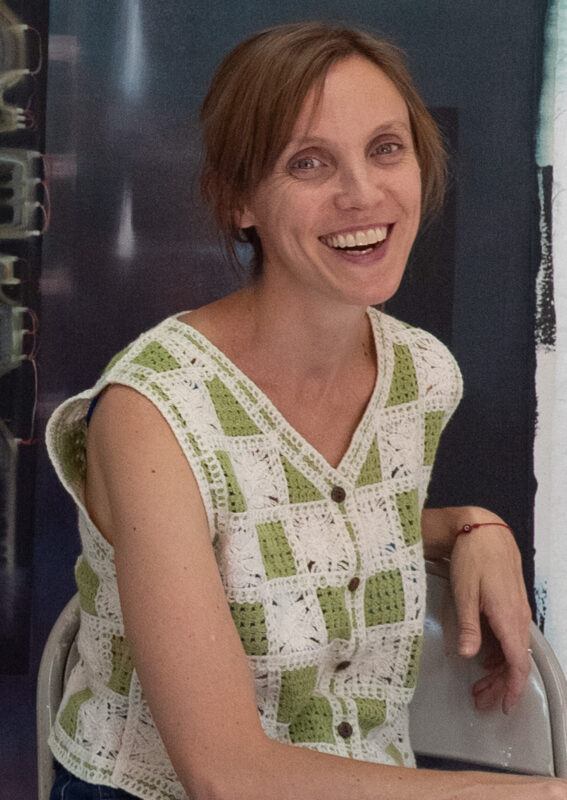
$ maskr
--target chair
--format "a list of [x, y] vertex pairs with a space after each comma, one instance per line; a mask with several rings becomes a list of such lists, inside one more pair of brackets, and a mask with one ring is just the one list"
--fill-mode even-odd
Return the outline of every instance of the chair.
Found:
[[38, 800], [48, 800], [55, 776], [53, 758], [47, 742], [62, 696], [64, 688], [71, 670], [78, 660], [76, 638], [79, 626], [79, 597], [75, 594], [63, 609], [50, 633], [44, 648], [39, 668], [36, 698], [37, 732], [38, 782]]
[[[457, 628], [446, 563], [426, 562], [428, 593], [424, 645], [417, 691], [410, 708], [410, 724], [411, 740], [419, 760], [430, 760], [428, 765], [494, 769], [567, 778], [567, 682], [553, 652], [535, 625], [531, 628], [532, 669], [527, 689], [517, 707], [506, 717], [501, 711], [475, 712], [469, 692], [473, 682], [484, 674], [480, 657], [469, 660], [455, 656]], [[53, 761], [47, 740], [69, 673], [77, 661], [76, 637], [79, 624], [79, 602], [76, 594], [63, 609], [48, 638], [40, 664], [37, 689], [38, 800], [48, 800], [54, 778]]]
[[424, 645], [416, 693], [410, 708], [410, 726], [411, 740], [419, 762], [432, 766], [458, 767], [483, 768], [567, 778], [567, 682], [555, 655], [535, 624], [531, 628], [532, 667], [527, 688], [517, 706], [506, 716], [498, 709], [476, 712], [471, 697], [471, 685], [484, 674], [481, 656], [470, 660], [457, 657], [457, 625], [448, 576], [448, 563], [427, 561], [427, 604]]

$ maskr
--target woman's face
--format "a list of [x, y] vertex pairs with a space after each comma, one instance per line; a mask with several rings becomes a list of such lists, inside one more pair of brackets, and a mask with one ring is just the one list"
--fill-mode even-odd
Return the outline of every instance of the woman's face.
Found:
[[414, 150], [407, 106], [394, 84], [372, 63], [357, 55], [334, 64], [328, 71], [319, 105], [315, 106], [313, 89], [308, 95], [297, 120], [291, 140], [281, 155], [272, 173], [259, 186], [240, 216], [240, 227], [255, 226], [262, 243], [264, 255], [264, 280], [277, 280], [279, 289], [321, 294], [349, 304], [364, 306], [383, 302], [392, 296], [398, 287], [419, 225], [421, 193], [420, 171]]

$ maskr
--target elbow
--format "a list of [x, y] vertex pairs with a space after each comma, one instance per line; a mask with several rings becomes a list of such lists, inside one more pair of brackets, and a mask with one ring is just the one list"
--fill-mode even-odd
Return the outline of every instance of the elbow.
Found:
[[194, 800], [263, 800], [271, 796], [268, 785], [270, 773], [270, 740], [266, 736], [264, 741], [253, 743], [245, 741], [232, 756], [221, 748], [213, 753], [202, 762], [201, 768], [193, 770], [190, 779], [183, 782], [189, 796]]

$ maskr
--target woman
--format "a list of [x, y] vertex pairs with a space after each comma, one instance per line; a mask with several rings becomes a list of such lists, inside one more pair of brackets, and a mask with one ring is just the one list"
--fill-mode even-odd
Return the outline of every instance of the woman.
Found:
[[[445, 169], [440, 138], [395, 49], [367, 34], [315, 23], [284, 26], [261, 33], [236, 48], [219, 68], [203, 108], [205, 155], [202, 186], [228, 242], [245, 238], [255, 247], [255, 278], [246, 288], [201, 309], [165, 320], [115, 358], [95, 387], [62, 405], [50, 422], [48, 440], [55, 466], [79, 505], [83, 552], [76, 569], [81, 602], [80, 662], [70, 680], [51, 739], [53, 753], [64, 766], [52, 797], [76, 798], [90, 784], [112, 797], [110, 786], [148, 800], [171, 798], [298, 798], [482, 798], [567, 797], [566, 782], [504, 775], [415, 771], [407, 727], [407, 707], [414, 690], [421, 643], [425, 587], [423, 557], [451, 556], [462, 655], [473, 655], [480, 646], [479, 610], [484, 612], [499, 644], [487, 675], [472, 689], [479, 709], [501, 702], [506, 713], [518, 698], [528, 673], [528, 608], [514, 538], [498, 516], [479, 508], [422, 509], [439, 435], [461, 396], [460, 376], [451, 355], [433, 337], [370, 309], [396, 292], [421, 220], [439, 206]], [[85, 415], [94, 398], [100, 398], [89, 424], [85, 467]], [[465, 536], [465, 525], [481, 524]]]

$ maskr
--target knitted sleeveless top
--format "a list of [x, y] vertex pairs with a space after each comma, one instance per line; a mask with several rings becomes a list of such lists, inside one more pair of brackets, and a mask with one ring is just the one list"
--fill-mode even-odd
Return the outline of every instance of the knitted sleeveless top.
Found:
[[47, 431], [48, 451], [61, 480], [78, 505], [82, 552], [75, 569], [81, 609], [78, 663], [70, 677], [50, 739], [52, 753], [70, 772], [90, 782], [118, 787], [147, 800], [181, 800], [186, 798], [152, 719], [126, 640], [118, 595], [113, 550], [90, 519], [84, 505], [86, 411], [91, 400], [109, 383], [129, 385], [152, 401], [170, 425], [197, 480], [207, 514], [212, 542], [230, 610], [253, 675], [261, 723], [268, 737], [332, 754], [386, 764], [415, 765], [408, 735], [408, 710], [418, 671], [425, 604], [425, 578], [420, 527], [420, 516], [441, 431], [461, 397], [461, 377], [453, 357], [436, 338], [369, 308], [378, 359], [378, 378], [367, 408], [338, 467], [334, 468], [289, 425], [261, 390], [200, 333], [174, 316], [164, 320], [115, 357], [94, 387], [64, 402], [51, 417]]

